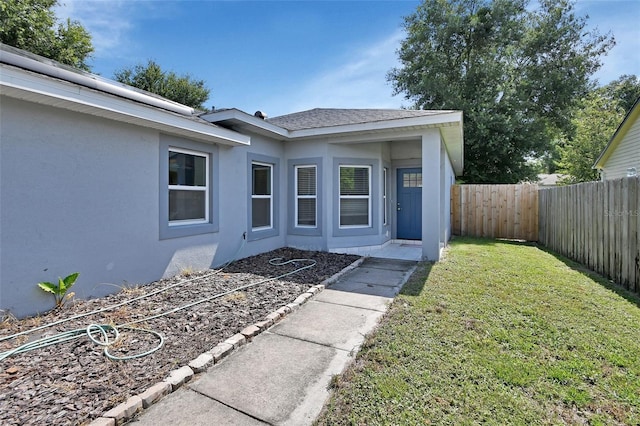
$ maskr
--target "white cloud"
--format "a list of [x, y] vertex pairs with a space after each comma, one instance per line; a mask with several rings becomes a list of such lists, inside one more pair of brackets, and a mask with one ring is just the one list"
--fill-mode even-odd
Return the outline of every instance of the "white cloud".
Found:
[[278, 97], [287, 101], [283, 105], [279, 99], [274, 102], [270, 105], [278, 114], [320, 107], [347, 108], [401, 108], [403, 101], [402, 96], [392, 96], [393, 90], [391, 84], [387, 82], [386, 76], [389, 70], [398, 65], [396, 51], [405, 34], [401, 31], [397, 31], [391, 36], [379, 41], [374, 44], [357, 50], [353, 52], [345, 52], [344, 58], [352, 58], [335, 68], [326, 70], [310, 77], [308, 81], [297, 87], [292, 87], [289, 93]]
[[94, 56], [102, 58], [121, 56], [125, 48], [130, 44], [128, 36], [133, 26], [134, 10], [141, 3], [122, 0], [105, 1], [101, 0], [62, 0], [60, 5], [56, 9], [56, 15], [61, 20], [71, 19], [79, 21], [84, 28], [92, 35], [92, 42], [95, 50]]

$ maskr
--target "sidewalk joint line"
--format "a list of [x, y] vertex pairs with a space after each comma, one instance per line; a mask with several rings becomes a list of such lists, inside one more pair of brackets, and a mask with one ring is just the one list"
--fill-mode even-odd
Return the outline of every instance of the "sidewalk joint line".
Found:
[[329, 344], [322, 343], [309, 340], [284, 334], [281, 334], [277, 332], [271, 331], [271, 334], [278, 335], [278, 336], [292, 339], [321, 346], [324, 347], [333, 349], [344, 352], [351, 353], [357, 348], [357, 346], [349, 350], [344, 349], [333, 346]]
[[[312, 300], [315, 302], [319, 303], [330, 304], [339, 306], [343, 306], [358, 309], [362, 309], [364, 310], [377, 312], [384, 313], [388, 310], [384, 310], [372, 308], [370, 308], [358, 306], [342, 303], [328, 301], [318, 300]], [[393, 298], [389, 298], [389, 304], [395, 299]], [[377, 297], [381, 297], [383, 296], [379, 296]]]
[[275, 426], [274, 424], [266, 421], [253, 415], [235, 407], [220, 400], [190, 387], [189, 388], [190, 390], [205, 397], [209, 399], [217, 402], [233, 410], [249, 417], [260, 422], [270, 426]]

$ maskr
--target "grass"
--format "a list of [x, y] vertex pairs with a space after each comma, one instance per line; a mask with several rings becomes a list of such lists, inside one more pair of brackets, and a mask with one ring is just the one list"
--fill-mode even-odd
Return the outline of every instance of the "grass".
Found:
[[376, 331], [368, 337], [355, 362], [346, 372], [331, 381], [335, 392], [316, 423], [320, 425], [348, 424], [359, 425], [494, 424], [535, 425], [558, 424], [640, 424], [640, 299], [614, 287], [602, 278], [586, 271], [576, 264], [532, 245], [488, 240], [460, 238], [453, 241], [443, 261], [436, 264], [423, 264], [405, 286]]

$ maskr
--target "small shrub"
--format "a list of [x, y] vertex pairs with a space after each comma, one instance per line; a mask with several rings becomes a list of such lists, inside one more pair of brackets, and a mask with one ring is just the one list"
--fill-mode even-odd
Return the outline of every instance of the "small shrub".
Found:
[[67, 294], [68, 291], [75, 283], [79, 274], [80, 273], [73, 273], [63, 279], [59, 277], [58, 283], [44, 282], [37, 283], [41, 289], [45, 291], [53, 294], [55, 299], [56, 308], [62, 307], [66, 301], [73, 297], [74, 293]]

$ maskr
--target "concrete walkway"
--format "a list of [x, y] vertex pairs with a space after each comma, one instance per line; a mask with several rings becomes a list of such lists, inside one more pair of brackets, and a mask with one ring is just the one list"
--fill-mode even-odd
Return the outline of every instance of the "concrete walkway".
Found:
[[150, 407], [129, 423], [136, 426], [187, 425], [310, 425], [320, 412], [329, 395], [328, 386], [333, 375], [339, 374], [348, 365], [363, 342], [366, 334], [373, 330], [390, 302], [415, 268], [417, 262], [389, 259], [367, 258], [360, 266], [343, 275], [340, 279], [272, 327], [190, 382]]

